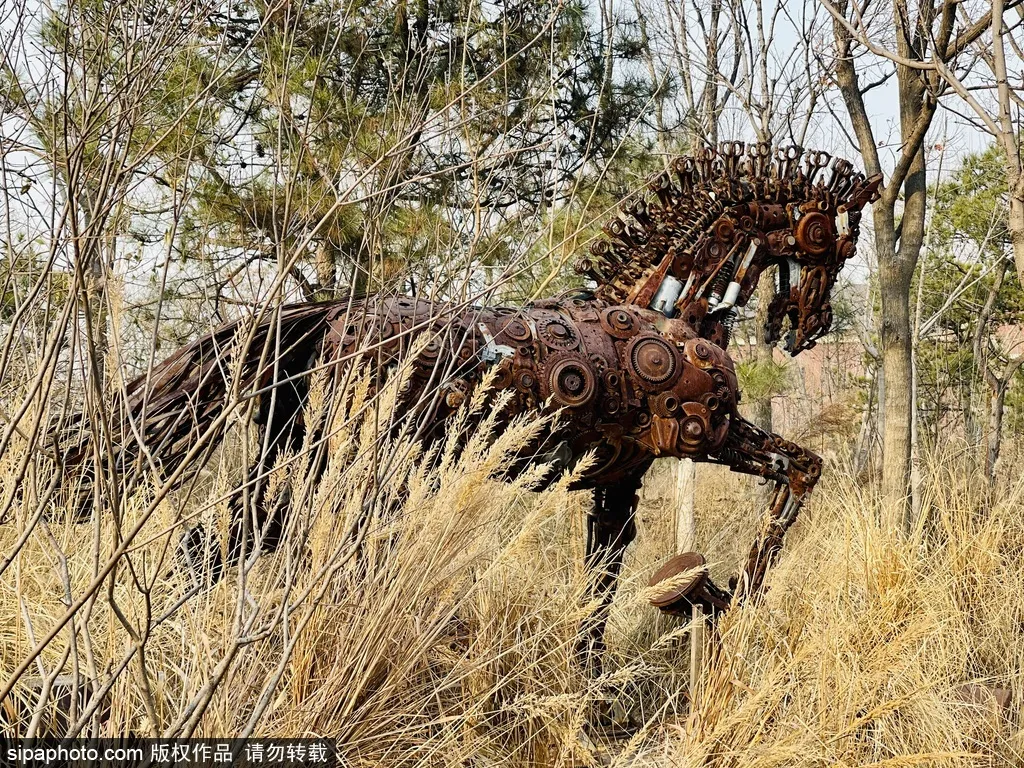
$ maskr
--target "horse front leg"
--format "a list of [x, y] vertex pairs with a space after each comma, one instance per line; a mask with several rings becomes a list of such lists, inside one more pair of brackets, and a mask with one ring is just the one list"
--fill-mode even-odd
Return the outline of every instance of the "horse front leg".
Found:
[[713, 615], [726, 610], [733, 602], [756, 598], [762, 592], [766, 575], [781, 550], [785, 534], [795, 522], [800, 509], [820, 477], [822, 462], [816, 454], [776, 434], [763, 431], [747, 420], [734, 416], [725, 445], [719, 453], [704, 461], [728, 465], [733, 471], [762, 477], [775, 484], [761, 528], [752, 545], [740, 574], [730, 580], [730, 590], [719, 588], [708, 577], [704, 557], [697, 553], [684, 553], [669, 560], [651, 579], [651, 586], [664, 585], [664, 589], [650, 601], [666, 613], [689, 616], [693, 605], [698, 605]]
[[780, 553], [785, 534], [796, 521], [799, 511], [821, 476], [822, 459], [814, 453], [776, 434], [764, 431], [745, 419], [737, 418], [732, 426], [724, 449], [716, 460], [729, 466], [733, 471], [760, 476], [775, 483], [763, 524], [750, 550], [742, 572], [733, 582], [740, 599], [755, 598], [761, 593], [767, 572]]
[[639, 500], [638, 492], [642, 481], [642, 474], [628, 477], [616, 485], [599, 486], [594, 493], [594, 506], [588, 517], [588, 525], [585, 564], [589, 574], [588, 593], [591, 602], [597, 601], [597, 607], [581, 632], [579, 649], [586, 667], [595, 673], [600, 673], [605, 646], [605, 632], [626, 549], [636, 536], [635, 516]]

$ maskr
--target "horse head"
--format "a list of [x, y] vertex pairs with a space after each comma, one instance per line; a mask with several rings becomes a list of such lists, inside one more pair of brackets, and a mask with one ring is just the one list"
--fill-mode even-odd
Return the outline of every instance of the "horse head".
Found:
[[669, 171], [659, 173], [648, 182], [648, 194], [624, 202], [621, 212], [604, 226], [605, 236], [593, 242], [589, 254], [576, 263], [577, 272], [597, 282], [596, 296], [612, 303], [627, 303], [686, 320], [701, 336], [725, 348], [734, 314], [748, 303], [766, 269], [776, 267], [776, 291], [768, 311], [766, 337], [771, 344], [782, 338], [784, 322], [789, 324], [785, 347], [793, 355], [812, 347], [832, 326], [831, 294], [841, 268], [855, 254], [862, 208], [877, 198], [881, 175], [867, 178], [843, 158], [832, 159], [827, 153], [792, 147], [773, 149], [768, 145], [725, 142], [718, 150], [704, 149], [694, 155], [675, 158]]

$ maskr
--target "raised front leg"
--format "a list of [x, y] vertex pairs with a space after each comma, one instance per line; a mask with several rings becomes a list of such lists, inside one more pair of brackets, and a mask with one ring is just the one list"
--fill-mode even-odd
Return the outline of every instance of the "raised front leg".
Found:
[[801, 506], [820, 477], [822, 461], [816, 454], [775, 434], [762, 430], [746, 420], [734, 415], [725, 445], [717, 456], [709, 457], [706, 461], [728, 465], [733, 471], [764, 477], [775, 484], [762, 527], [752, 545], [743, 569], [739, 575], [730, 580], [730, 591], [715, 586], [706, 575], [703, 558], [694, 552], [678, 555], [663, 566], [651, 580], [652, 586], [664, 582], [667, 586], [663, 593], [652, 599], [652, 603], [667, 613], [690, 615], [691, 605], [698, 604], [712, 614], [727, 609], [734, 597], [740, 601], [756, 596], [761, 592], [767, 571], [777, 558], [786, 532], [795, 522]]
[[774, 563], [781, 549], [785, 533], [795, 522], [802, 505], [820, 478], [822, 461], [816, 454], [776, 434], [767, 432], [742, 419], [738, 419], [731, 429], [726, 446], [718, 460], [727, 464], [735, 471], [761, 476], [775, 483], [764, 523], [752, 546], [745, 566], [735, 586], [741, 599], [756, 595], [761, 591], [768, 568]]
[[590, 619], [581, 637], [580, 648], [587, 664], [592, 670], [600, 671], [601, 657], [605, 649], [604, 635], [626, 548], [636, 536], [635, 514], [639, 500], [638, 493], [642, 480], [642, 473], [626, 478], [616, 485], [601, 486], [596, 489], [594, 507], [588, 518], [588, 527], [585, 563], [590, 575], [590, 599], [599, 599], [598, 607]]

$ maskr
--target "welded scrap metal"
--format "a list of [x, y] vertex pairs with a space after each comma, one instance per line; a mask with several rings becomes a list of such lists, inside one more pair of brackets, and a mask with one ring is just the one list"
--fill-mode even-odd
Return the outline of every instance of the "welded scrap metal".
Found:
[[[676, 160], [648, 184], [650, 195], [629, 200], [576, 266], [594, 285], [518, 308], [466, 307], [406, 297], [375, 296], [281, 307], [254, 328], [242, 322], [226, 326], [178, 351], [151, 374], [129, 384], [121, 422], [114, 419], [115, 467], [126, 470], [151, 455], [165, 474], [179, 467], [200, 436], [208, 434], [233, 397], [256, 397], [256, 421], [272, 436], [249, 476], [256, 486], [282, 450], [298, 450], [307, 436], [303, 417], [314, 369], [334, 388], [355, 365], [380, 386], [419, 345], [399, 405], [417, 423], [417, 437], [426, 444], [445, 437], [454, 415], [487, 374], [512, 398], [504, 417], [562, 409], [562, 417], [508, 469], [509, 476], [542, 459], [563, 470], [591, 452], [597, 458], [579, 478], [576, 487], [596, 489], [587, 562], [605, 569], [601, 590], [610, 595], [624, 549], [634, 533], [635, 490], [655, 457], [676, 457], [723, 464], [736, 471], [762, 477], [775, 485], [763, 526], [730, 590], [720, 589], [704, 577], [666, 591], [654, 604], [673, 613], [697, 603], [717, 613], [735, 597], [756, 594], [801, 506], [821, 475], [821, 460], [809, 450], [757, 428], [741, 416], [735, 366], [726, 349], [736, 314], [749, 302], [762, 275], [771, 267], [778, 275], [765, 334], [771, 340], [780, 340], [788, 324], [787, 347], [794, 355], [811, 347], [832, 325], [831, 294], [841, 268], [854, 254], [863, 206], [876, 197], [881, 178], [868, 178], [824, 153], [731, 143]], [[275, 546], [283, 526], [277, 510], [264, 508], [260, 490], [253, 493], [264, 546]], [[66, 465], [85, 467], [94, 449], [85, 439], [67, 451]], [[692, 554], [665, 567], [670, 578], [697, 562]], [[240, 547], [247, 529], [239, 522], [228, 552]], [[310, 465], [314, 477], [324, 468]]]

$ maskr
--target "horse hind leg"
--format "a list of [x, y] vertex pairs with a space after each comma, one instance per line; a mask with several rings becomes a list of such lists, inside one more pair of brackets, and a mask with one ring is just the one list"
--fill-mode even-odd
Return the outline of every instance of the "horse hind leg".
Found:
[[223, 578], [226, 569], [238, 564], [243, 556], [250, 557], [256, 548], [261, 552], [275, 551], [283, 538], [287, 515], [291, 503], [289, 487], [276, 498], [267, 498], [269, 475], [280, 455], [286, 452], [296, 453], [301, 450], [306, 432], [302, 412], [308, 396], [308, 388], [302, 378], [278, 386], [276, 398], [270, 392], [261, 397], [258, 411], [254, 421], [261, 426], [259, 455], [248, 471], [245, 483], [235, 490], [228, 504], [230, 518], [226, 562], [217, 543], [200, 524], [186, 531], [179, 544], [179, 558], [197, 586], [210, 586]]

